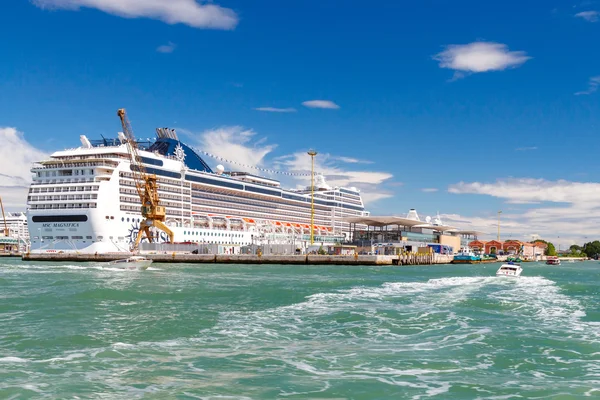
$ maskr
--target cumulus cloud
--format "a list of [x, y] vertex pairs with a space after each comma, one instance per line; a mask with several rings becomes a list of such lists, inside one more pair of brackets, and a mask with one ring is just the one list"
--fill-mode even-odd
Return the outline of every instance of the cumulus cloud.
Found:
[[165, 54], [172, 53], [176, 48], [176, 44], [172, 43], [173, 42], [168, 42], [168, 44], [157, 47], [156, 51], [160, 53], [167, 53]]
[[583, 11], [585, 12], [580, 12], [576, 14], [575, 13], [575, 17], [581, 18], [589, 22], [597, 22], [600, 18], [600, 12], [596, 11]]
[[30, 171], [32, 163], [39, 161], [47, 157], [47, 154], [42, 151], [35, 148], [25, 140], [23, 134], [16, 129], [11, 127], [0, 128], [0, 140], [3, 144], [0, 148], [0, 191], [4, 203], [7, 208], [24, 211], [26, 204], [28, 187], [31, 181], [31, 173]]
[[435, 188], [425, 188], [421, 189], [421, 191], [427, 193], [431, 193], [438, 192], [439, 189]]
[[284, 113], [291, 113], [296, 112], [296, 108], [286, 108], [266, 107], [257, 107], [259, 108], [254, 108], [254, 110], [259, 111], [267, 112]]
[[256, 141], [256, 132], [239, 126], [229, 126], [202, 132], [200, 135], [195, 135], [184, 130], [180, 130], [194, 137], [198, 146], [203, 150], [209, 153], [237, 163], [233, 164], [225, 162], [220, 162], [230, 169], [241, 170], [257, 173], [254, 169], [245, 167], [243, 165], [259, 167], [265, 165], [265, 157], [275, 149], [276, 145], [265, 144], [266, 137]]
[[306, 101], [302, 103], [302, 105], [308, 108], [333, 109], [338, 109], [341, 107], [340, 106], [333, 102], [328, 100], [309, 100], [311, 101]]
[[448, 45], [445, 50], [435, 55], [433, 59], [439, 62], [439, 67], [450, 69], [455, 71], [455, 78], [461, 78], [464, 74], [506, 70], [508, 68], [515, 68], [521, 65], [531, 58], [522, 51], [509, 51], [507, 45], [493, 42], [475, 42], [463, 45]]
[[232, 10], [207, 2], [199, 2], [195, 0], [33, 0], [33, 3], [42, 8], [77, 10], [84, 7], [97, 9], [110, 14], [126, 18], [147, 18], [160, 20], [169, 24], [184, 24], [196, 28], [231, 30], [235, 28], [239, 21], [237, 14]]
[[[492, 183], [473, 182], [469, 183], [462, 182], [449, 186], [449, 192], [456, 194], [484, 195], [502, 199], [507, 203], [514, 205], [512, 211], [503, 212], [501, 220], [502, 231], [521, 237], [537, 234], [543, 238], [554, 242], [558, 241], [565, 245], [599, 239], [598, 228], [600, 221], [600, 182], [577, 182], [562, 180], [553, 181], [529, 178], [511, 178], [498, 180]], [[496, 213], [493, 212], [486, 216], [462, 217], [466, 221], [460, 226], [492, 233], [497, 225]]]
[[588, 86], [587, 90], [576, 92], [575, 95], [588, 95], [597, 92], [600, 85], [600, 76], [596, 76], [589, 79]]

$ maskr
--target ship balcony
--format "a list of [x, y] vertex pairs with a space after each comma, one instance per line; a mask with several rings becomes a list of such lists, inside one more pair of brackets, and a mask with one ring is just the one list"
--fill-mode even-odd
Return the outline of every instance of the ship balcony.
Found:
[[53, 160], [48, 161], [38, 162], [32, 164], [31, 169], [32, 171], [37, 170], [50, 170], [55, 169], [76, 168], [80, 168], [101, 167], [105, 168], [114, 169], [118, 166], [118, 162], [104, 161], [77, 160], [61, 161]]
[[59, 178], [47, 179], [39, 178], [35, 178], [31, 184], [32, 185], [54, 185], [58, 184], [77, 183], [87, 183], [94, 182], [94, 178]]
[[95, 200], [98, 196], [95, 194], [91, 195], [90, 193], [85, 195], [65, 195], [43, 196], [29, 196], [28, 199], [29, 202], [37, 202], [58, 201], [72, 201], [91, 200]]
[[95, 181], [107, 181], [111, 179], [113, 175], [113, 171], [98, 171], [95, 175]]

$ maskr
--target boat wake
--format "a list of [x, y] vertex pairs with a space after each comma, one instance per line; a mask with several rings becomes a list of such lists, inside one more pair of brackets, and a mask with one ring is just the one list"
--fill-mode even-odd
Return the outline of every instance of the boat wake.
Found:
[[[600, 377], [599, 325], [587, 320], [586, 310], [580, 298], [568, 295], [557, 283], [544, 277], [526, 276], [516, 279], [500, 279], [495, 277], [451, 277], [418, 281], [385, 282], [376, 286], [356, 286], [310, 294], [297, 301], [278, 306], [259, 301], [247, 306], [244, 300], [230, 302], [229, 306], [215, 310], [215, 301], [186, 309], [175, 301], [197, 301], [198, 287], [172, 287], [170, 292], [158, 294], [160, 301], [149, 308], [143, 308], [155, 294], [146, 292], [146, 284], [133, 291], [124, 279], [100, 280], [102, 284], [69, 297], [75, 303], [92, 299], [109, 319], [94, 332], [94, 344], [56, 353], [49, 351], [37, 359], [30, 354], [9, 353], [0, 358], [0, 366], [9, 371], [34, 370], [28, 380], [56, 385], [56, 370], [88, 371], [80, 377], [88, 382], [103, 382], [104, 388], [124, 394], [123, 398], [155, 394], [169, 398], [185, 393], [191, 397], [212, 393], [239, 399], [240, 387], [249, 398], [281, 397], [318, 398], [339, 397], [339, 393], [352, 393], [357, 397], [369, 398], [374, 392], [383, 398], [439, 398], [544, 397], [543, 393], [578, 395], [596, 395]], [[199, 323], [200, 315], [213, 321], [185, 335], [182, 328], [170, 330], [178, 321], [171, 315], [174, 309], [188, 311], [180, 316], [187, 327]], [[253, 283], [245, 287], [211, 287], [214, 293], [233, 293], [244, 298]], [[196, 309], [206, 307], [211, 313], [198, 314]], [[129, 321], [126, 328], [117, 321]], [[150, 335], [147, 327], [155, 327]]]

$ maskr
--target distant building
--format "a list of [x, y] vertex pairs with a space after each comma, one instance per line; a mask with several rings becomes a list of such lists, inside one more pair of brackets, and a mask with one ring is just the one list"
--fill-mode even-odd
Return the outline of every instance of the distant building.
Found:
[[18, 240], [11, 237], [0, 236], [0, 254], [7, 253], [18, 253]]
[[5, 217], [6, 221], [6, 225], [5, 226], [4, 219], [0, 218], [0, 232], [4, 234], [4, 229], [8, 227], [9, 233], [8, 238], [14, 239], [14, 241], [10, 241], [12, 245], [16, 248], [16, 243], [20, 243], [20, 251], [26, 251], [29, 240], [29, 234], [27, 222], [27, 215], [23, 212], [15, 212], [13, 213], [7, 213]]
[[509, 240], [502, 242], [496, 240], [486, 241], [476, 240], [469, 243], [469, 247], [476, 251], [481, 251], [487, 254], [493, 254], [491, 253], [513, 255], [519, 253], [522, 247], [523, 251], [523, 256], [527, 258], [534, 258], [539, 256], [543, 256], [547, 247], [545, 243], [537, 241], [532, 243], [513, 240]]

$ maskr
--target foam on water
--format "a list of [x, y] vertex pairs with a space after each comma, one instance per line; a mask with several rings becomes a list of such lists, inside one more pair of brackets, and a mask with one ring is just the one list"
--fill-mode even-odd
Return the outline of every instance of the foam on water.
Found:
[[10, 357], [4, 357], [0, 358], [0, 363], [25, 363], [29, 362], [29, 360], [18, 357], [14, 357], [8, 356]]

